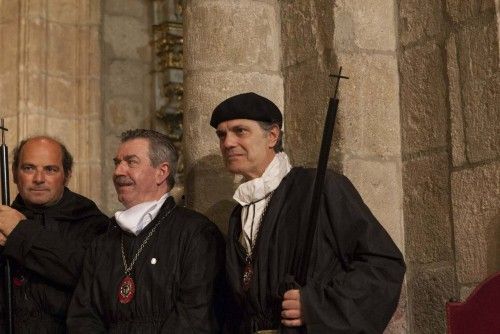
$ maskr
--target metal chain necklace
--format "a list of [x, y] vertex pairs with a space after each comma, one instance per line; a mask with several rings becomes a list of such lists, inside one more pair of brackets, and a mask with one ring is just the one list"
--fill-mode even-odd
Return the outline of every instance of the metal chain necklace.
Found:
[[266, 203], [259, 220], [259, 223], [255, 232], [255, 240], [250, 236], [250, 245], [249, 249], [246, 253], [245, 260], [245, 265], [243, 270], [242, 281], [242, 285], [244, 292], [248, 291], [251, 285], [252, 280], [254, 272], [253, 269], [253, 263], [255, 258], [254, 253], [255, 255], [255, 247], [257, 243], [258, 239], [260, 235], [260, 230], [262, 223], [264, 217], [267, 211], [272, 195], [275, 192], [273, 191], [266, 196]]
[[121, 252], [125, 275], [121, 282], [119, 289], [118, 295], [118, 299], [120, 303], [125, 304], [129, 303], [134, 297], [136, 288], [135, 283], [131, 275], [132, 270], [136, 262], [143, 250], [146, 245], [162, 221], [169, 216], [172, 211], [174, 210], [175, 206], [168, 213], [163, 216], [149, 232], [146, 237], [142, 242], [129, 265], [127, 263], [124, 249], [123, 234], [122, 232], [121, 237]]

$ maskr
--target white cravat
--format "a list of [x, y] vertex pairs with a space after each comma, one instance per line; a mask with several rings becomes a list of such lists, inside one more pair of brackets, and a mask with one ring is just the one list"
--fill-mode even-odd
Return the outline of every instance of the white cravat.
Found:
[[238, 187], [233, 197], [243, 208], [241, 212], [242, 233], [243, 239], [242, 244], [246, 249], [250, 253], [251, 246], [255, 241], [256, 235], [259, 228], [261, 217], [265, 209], [270, 198], [269, 194], [275, 190], [279, 185], [284, 177], [289, 173], [292, 167], [285, 152], [281, 152], [276, 154], [274, 158], [268, 166], [261, 177], [245, 182]]
[[122, 230], [132, 233], [137, 236], [157, 215], [160, 209], [165, 201], [169, 196], [169, 192], [166, 192], [160, 199], [156, 201], [150, 201], [141, 203], [134, 206], [123, 211], [117, 211], [114, 216], [118, 224]]

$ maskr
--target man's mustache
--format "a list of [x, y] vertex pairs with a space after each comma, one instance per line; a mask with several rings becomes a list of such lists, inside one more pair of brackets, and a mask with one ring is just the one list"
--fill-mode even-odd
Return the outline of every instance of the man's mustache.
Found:
[[114, 176], [113, 179], [115, 185], [122, 186], [133, 185], [134, 183], [134, 181], [130, 178], [126, 176], [120, 175], [118, 176]]
[[30, 187], [29, 190], [34, 191], [39, 191], [50, 190], [49, 188], [45, 187]]
[[239, 151], [241, 150], [233, 149], [228, 149], [224, 151], [224, 155], [226, 156], [239, 155], [243, 154], [244, 152]]

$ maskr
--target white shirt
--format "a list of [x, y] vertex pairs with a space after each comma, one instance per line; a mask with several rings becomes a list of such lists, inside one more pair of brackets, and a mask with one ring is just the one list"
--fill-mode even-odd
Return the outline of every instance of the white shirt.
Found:
[[114, 216], [117, 222], [121, 229], [127, 232], [132, 233], [137, 236], [157, 215], [159, 211], [166, 199], [170, 196], [170, 192], [166, 192], [160, 199], [156, 201], [150, 201], [141, 203], [134, 206], [123, 211], [117, 211]]
[[260, 225], [261, 218], [271, 196], [267, 196], [278, 187], [282, 180], [290, 171], [292, 167], [285, 152], [278, 152], [267, 167], [262, 176], [243, 183], [238, 187], [233, 197], [243, 208], [241, 212], [242, 234], [242, 240], [239, 240], [249, 253], [251, 250], [252, 245], [255, 241]]

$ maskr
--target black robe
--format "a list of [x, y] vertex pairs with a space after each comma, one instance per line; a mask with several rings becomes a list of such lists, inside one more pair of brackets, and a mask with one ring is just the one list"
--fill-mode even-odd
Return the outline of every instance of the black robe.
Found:
[[[157, 216], [137, 237], [121, 230], [114, 222], [109, 231], [95, 240], [86, 256], [83, 273], [70, 306], [67, 323], [70, 333], [215, 333], [218, 329], [214, 309], [214, 293], [216, 279], [223, 272], [224, 250], [224, 241], [217, 227], [202, 215], [182, 207], [176, 207], [173, 198], [168, 197]], [[135, 297], [127, 304], [121, 304], [118, 299], [119, 286], [125, 275], [121, 251], [121, 238], [124, 237], [124, 248], [128, 266], [148, 233], [158, 223], [159, 225], [140, 254], [131, 274], [136, 286]]]
[[[347, 177], [328, 171], [321, 203], [318, 224], [313, 244], [311, 260], [308, 267], [307, 282], [300, 289], [303, 314], [308, 333], [382, 333], [396, 308], [405, 271], [404, 258], [387, 233], [371, 213]], [[245, 252], [239, 241], [241, 230], [241, 205], [236, 207], [230, 218], [227, 248], [226, 267], [232, 297], [225, 328], [226, 333], [252, 333], [256, 330], [280, 328], [282, 293], [290, 288], [289, 275], [297, 276], [300, 260], [306, 259], [303, 255], [315, 170], [294, 167], [273, 193], [262, 221], [256, 243], [253, 281], [248, 293], [242, 290], [241, 283]], [[306, 333], [306, 328], [300, 327], [286, 333]]]
[[7, 333], [6, 295], [4, 290], [5, 282], [3, 272], [4, 255], [11, 261], [14, 327], [15, 334], [30, 333], [66, 333], [65, 319], [71, 296], [79, 278], [86, 249], [94, 237], [106, 230], [109, 218], [102, 214], [92, 201], [65, 188], [62, 199], [53, 206], [35, 209], [27, 207], [19, 194], [12, 204], [13, 208], [24, 214], [27, 218], [19, 223], [9, 236], [3, 249], [0, 297], [2, 320], [0, 333]]

